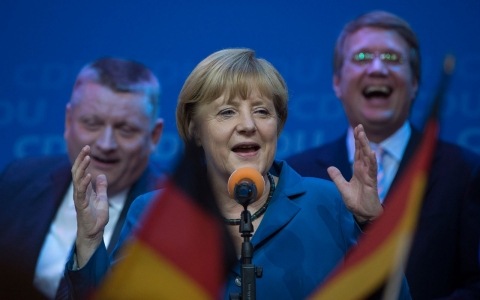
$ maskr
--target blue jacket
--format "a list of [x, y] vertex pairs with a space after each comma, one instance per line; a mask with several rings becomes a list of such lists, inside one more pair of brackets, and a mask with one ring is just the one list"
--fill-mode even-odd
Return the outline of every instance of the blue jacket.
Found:
[[[337, 189], [333, 183], [321, 179], [301, 177], [283, 161], [275, 161], [270, 173], [280, 178], [268, 208], [259, 226], [255, 231], [251, 241], [255, 249], [252, 263], [263, 268], [263, 277], [256, 279], [257, 299], [302, 299], [310, 295], [342, 259], [349, 248], [355, 244], [356, 237], [361, 233], [351, 213], [347, 210]], [[74, 299], [81, 299], [89, 286], [97, 284], [108, 268], [108, 260], [106, 252], [101, 246], [83, 269], [71, 272], [72, 260], [67, 264], [66, 276], [71, 289], [77, 297]], [[123, 230], [121, 240], [125, 238], [137, 222], [139, 216], [154, 194], [150, 193], [137, 198], [133, 203]], [[230, 292], [241, 292], [241, 288], [235, 284], [235, 279], [240, 276], [240, 262], [230, 272], [226, 285], [225, 299], [229, 299]], [[408, 285], [404, 282], [400, 299], [410, 299]], [[99, 272], [91, 272], [96, 268]], [[87, 277], [91, 283], [87, 284]]]

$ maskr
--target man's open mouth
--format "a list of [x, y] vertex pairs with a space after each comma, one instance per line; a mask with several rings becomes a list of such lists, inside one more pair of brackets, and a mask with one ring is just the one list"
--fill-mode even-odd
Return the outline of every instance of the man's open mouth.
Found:
[[368, 99], [375, 98], [386, 98], [390, 96], [392, 92], [392, 88], [384, 85], [371, 85], [366, 87], [362, 90], [362, 94]]

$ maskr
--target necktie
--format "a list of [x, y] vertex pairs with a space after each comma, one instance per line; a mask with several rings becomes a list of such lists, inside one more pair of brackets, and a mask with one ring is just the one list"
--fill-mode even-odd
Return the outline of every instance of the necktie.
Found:
[[385, 152], [380, 146], [378, 146], [373, 148], [374, 151], [376, 155], [377, 165], [378, 165], [377, 176], [377, 188], [380, 200], [382, 204], [386, 194], [385, 173], [383, 163], [383, 159]]

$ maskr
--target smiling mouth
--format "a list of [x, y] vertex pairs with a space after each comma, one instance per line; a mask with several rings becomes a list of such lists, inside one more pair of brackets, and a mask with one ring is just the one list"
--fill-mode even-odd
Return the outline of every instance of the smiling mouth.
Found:
[[104, 164], [114, 164], [120, 161], [118, 160], [120, 159], [114, 159], [102, 158], [94, 156], [91, 156], [93, 160], [97, 161]]
[[391, 94], [393, 90], [391, 88], [387, 86], [381, 85], [376, 86], [372, 85], [373, 86], [367, 86], [367, 87], [363, 89], [362, 94], [363, 94], [365, 98], [369, 99], [376, 98], [388, 98]]
[[257, 151], [261, 148], [259, 146], [255, 145], [241, 145], [233, 148], [232, 151], [236, 153], [252, 153]]

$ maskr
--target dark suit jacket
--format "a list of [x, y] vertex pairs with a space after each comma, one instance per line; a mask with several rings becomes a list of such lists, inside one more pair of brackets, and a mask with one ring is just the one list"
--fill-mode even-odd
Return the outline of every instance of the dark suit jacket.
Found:
[[[406, 274], [413, 299], [432, 299], [456, 295], [462, 299], [480, 299], [480, 275], [479, 256], [480, 222], [480, 158], [471, 152], [449, 143], [439, 142], [434, 155], [426, 192], [417, 229], [406, 270]], [[326, 171], [329, 166], [337, 167], [348, 181], [353, 174], [348, 159], [346, 145], [346, 135], [324, 146], [308, 150], [287, 159], [288, 164], [303, 176], [331, 179]], [[421, 139], [421, 133], [412, 128], [412, 134], [392, 186], [397, 182]], [[388, 198], [385, 204], [388, 210]]]
[[[18, 275], [17, 279], [26, 284], [32, 285], [37, 261], [42, 246], [58, 208], [71, 182], [71, 165], [66, 155], [62, 156], [35, 158], [28, 158], [12, 162], [4, 170], [0, 176], [0, 268], [14, 272]], [[108, 251], [112, 251], [117, 241], [130, 204], [138, 196], [156, 188], [162, 173], [160, 167], [151, 162], [140, 178], [132, 187], [129, 192], [124, 206], [114, 231]], [[9, 282], [0, 278], [2, 285], [20, 285], [19, 281]], [[9, 277], [8, 272], [0, 272], [1, 276]]]

